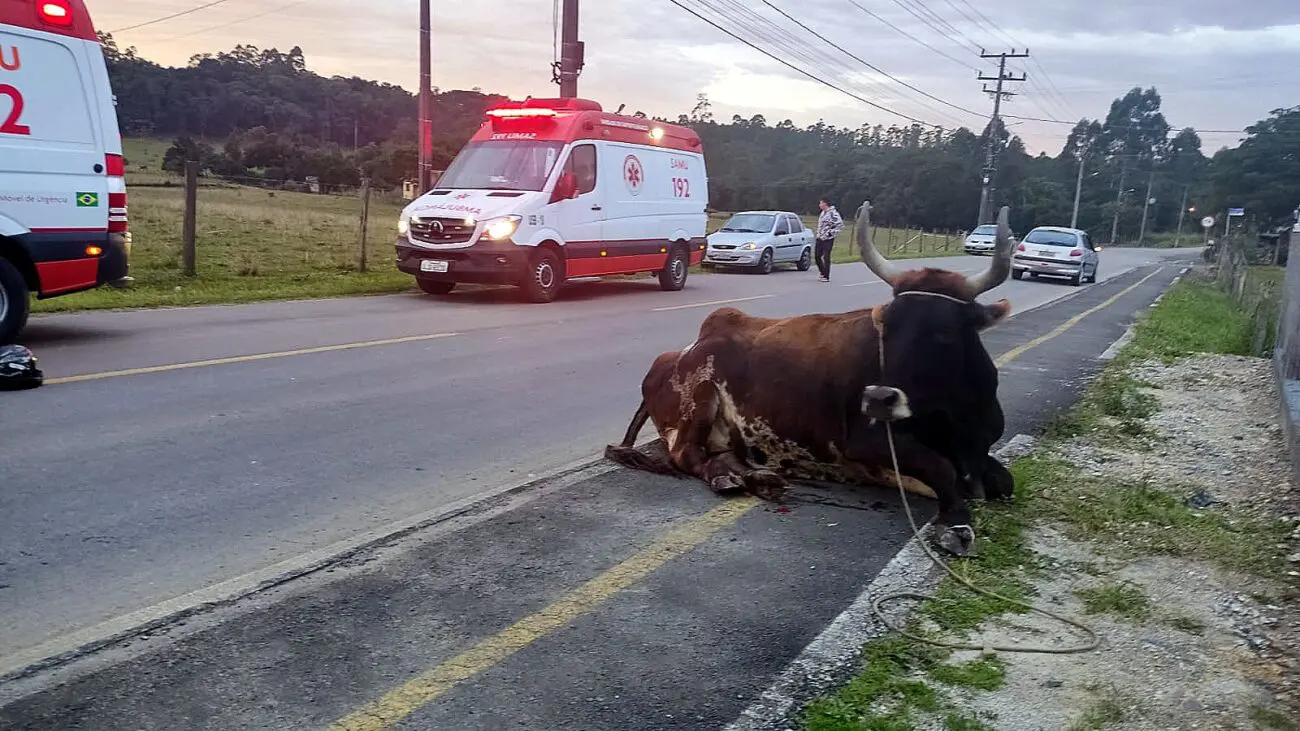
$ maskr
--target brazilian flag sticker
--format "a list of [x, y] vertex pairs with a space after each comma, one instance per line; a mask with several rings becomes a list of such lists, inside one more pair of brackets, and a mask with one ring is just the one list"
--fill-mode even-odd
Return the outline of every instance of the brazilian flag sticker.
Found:
[[91, 192], [80, 192], [76, 194], [76, 203], [77, 207], [99, 207], [99, 197], [97, 193]]

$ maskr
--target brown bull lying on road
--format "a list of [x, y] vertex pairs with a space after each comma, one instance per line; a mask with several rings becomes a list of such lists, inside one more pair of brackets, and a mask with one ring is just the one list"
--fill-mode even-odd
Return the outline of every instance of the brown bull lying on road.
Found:
[[[753, 317], [729, 306], [712, 312], [701, 325], [696, 341], [684, 350], [659, 355], [642, 382], [643, 399], [621, 445], [607, 446], [606, 457], [625, 466], [665, 474], [693, 474], [719, 493], [748, 491], [767, 499], [780, 499], [792, 478], [896, 486], [884, 423], [891, 422], [905, 488], [937, 499], [936, 530], [939, 546], [957, 555], [969, 555], [974, 543], [968, 497], [1011, 498], [1014, 487], [1010, 472], [988, 452], [1004, 431], [1004, 416], [997, 397], [998, 372], [979, 335], [1010, 315], [1010, 303], [977, 304], [976, 297], [1005, 281], [1010, 269], [1011, 243], [1006, 207], [1000, 210], [994, 259], [986, 271], [970, 276], [934, 268], [904, 271], [873, 248], [868, 202], [858, 211], [857, 244], [866, 267], [893, 287], [893, 299], [886, 305], [838, 314], [813, 314], [782, 318]], [[652, 420], [664, 444], [657, 455], [633, 447], [647, 418]]]

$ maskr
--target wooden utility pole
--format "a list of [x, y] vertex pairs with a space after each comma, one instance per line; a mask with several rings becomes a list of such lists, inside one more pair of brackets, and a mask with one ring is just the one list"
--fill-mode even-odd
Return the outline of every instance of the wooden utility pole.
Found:
[[182, 254], [184, 276], [196, 276], [196, 215], [199, 162], [190, 160], [185, 162], [185, 206], [183, 222], [183, 249]]
[[1120, 208], [1126, 182], [1126, 160], [1121, 160], [1121, 174], [1119, 182], [1113, 214], [1111, 235], [1109, 244], [1113, 246], [1117, 245], [1117, 235], [1120, 212]]
[[983, 170], [982, 187], [979, 212], [979, 224], [992, 223], [992, 201], [995, 190], [992, 186], [996, 173], [997, 148], [1000, 144], [1000, 106], [1003, 99], [1013, 97], [1015, 93], [1002, 90], [1005, 81], [1025, 81], [1027, 77], [1023, 73], [1018, 77], [1005, 71], [1007, 58], [1027, 58], [1030, 52], [1017, 53], [1013, 48], [1010, 53], [991, 54], [981, 51], [980, 58], [999, 58], [999, 70], [996, 76], [977, 75], [977, 80], [988, 81], [996, 81], [996, 86], [991, 90], [986, 83], [983, 90], [994, 98], [994, 110], [989, 124], [985, 166]]
[[418, 146], [419, 155], [418, 164], [418, 187], [417, 196], [425, 194], [431, 188], [430, 175], [432, 168], [432, 118], [431, 53], [431, 19], [430, 0], [420, 0], [420, 49], [419, 60], [420, 66], [418, 128], [419, 137]]
[[1079, 151], [1079, 157], [1078, 170], [1076, 180], [1076, 188], [1074, 196], [1070, 228], [1077, 228], [1077, 224], [1080, 202], [1081, 188], [1088, 150], [1088, 146], [1082, 146]]
[[577, 98], [577, 77], [584, 64], [584, 45], [578, 38], [579, 0], [563, 0], [562, 11], [561, 52], [557, 80], [560, 86], [560, 98]]
[[361, 206], [359, 242], [359, 271], [363, 273], [367, 272], [367, 243], [368, 221], [371, 193], [371, 185], [368, 177], [363, 177], [361, 184]]

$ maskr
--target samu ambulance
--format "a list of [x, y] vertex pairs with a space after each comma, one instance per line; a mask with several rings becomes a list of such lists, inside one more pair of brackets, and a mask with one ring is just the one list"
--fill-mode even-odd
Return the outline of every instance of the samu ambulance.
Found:
[[113, 94], [103, 53], [83, 0], [0, 0], [0, 344], [13, 340], [27, 321], [31, 292], [40, 298], [59, 296], [125, 280], [128, 270], [129, 242], [124, 162]]
[[707, 176], [700, 137], [690, 128], [606, 112], [596, 102], [580, 99], [530, 99], [508, 102], [487, 110], [485, 122], [442, 174], [435, 188], [410, 203], [400, 214], [396, 264], [399, 270], [414, 275], [421, 289], [430, 294], [447, 294], [460, 282], [516, 284], [536, 303], [555, 300], [566, 278], [656, 272], [663, 290], [682, 290], [690, 265], [700, 263], [706, 246]]

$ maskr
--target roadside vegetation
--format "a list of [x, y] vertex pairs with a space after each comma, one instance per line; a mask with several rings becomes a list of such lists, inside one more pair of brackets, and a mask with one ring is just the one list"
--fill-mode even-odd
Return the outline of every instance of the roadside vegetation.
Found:
[[[1012, 505], [977, 505], [975, 518], [980, 530], [980, 558], [953, 564], [954, 569], [977, 586], [1004, 596], [1061, 611], [1101, 630], [1107, 650], [1072, 656], [990, 655], [950, 651], [890, 633], [863, 647], [861, 672], [840, 689], [806, 705], [798, 722], [805, 731], [891, 731], [918, 728], [965, 730], [1000, 728], [997, 709], [1011, 709], [1017, 696], [1050, 705], [1047, 694], [1064, 682], [1040, 679], [1068, 664], [1117, 662], [1124, 649], [1118, 626], [1153, 633], [1152, 626], [1206, 643], [1208, 609], [1177, 598], [1155, 596], [1145, 573], [1174, 566], [1276, 587], [1286, 585], [1285, 541], [1293, 526], [1264, 511], [1246, 509], [1237, 504], [1199, 504], [1193, 487], [1144, 478], [1118, 480], [1102, 466], [1089, 469], [1075, 456], [1080, 442], [1114, 445], [1128, 455], [1160, 448], [1161, 438], [1149, 422], [1158, 414], [1158, 402], [1140, 376], [1144, 363], [1178, 361], [1200, 353], [1242, 354], [1249, 346], [1250, 320], [1210, 283], [1183, 280], [1136, 326], [1133, 339], [1086, 389], [1080, 400], [1048, 430], [1033, 454], [1012, 464], [1018, 496]], [[981, 634], [1033, 644], [1066, 631], [1058, 622], [1038, 621], [1021, 609], [974, 593], [945, 577], [930, 600], [914, 606], [909, 623], [911, 633], [948, 640], [974, 640]], [[1122, 692], [1106, 684], [1104, 668], [1087, 688], [1087, 705], [1055, 718], [1035, 719], [1033, 727], [1067, 727], [1079, 731], [1108, 728], [1142, 717], [1145, 687]], [[1279, 709], [1265, 702], [1249, 709], [1261, 728], [1300, 729]], [[1017, 663], [1030, 663], [1038, 679], [1029, 679]], [[1256, 601], [1273, 601], [1272, 595], [1255, 593]]]

